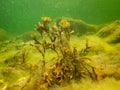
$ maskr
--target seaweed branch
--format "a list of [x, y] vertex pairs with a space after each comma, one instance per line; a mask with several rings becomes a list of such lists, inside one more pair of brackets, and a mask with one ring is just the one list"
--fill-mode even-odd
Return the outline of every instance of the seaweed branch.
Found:
[[[89, 46], [88, 45], [88, 40], [86, 40], [86, 47], [82, 52], [78, 51], [76, 47], [72, 47], [70, 44], [70, 41], [71, 35], [73, 32], [74, 31], [70, 30], [70, 23], [66, 20], [61, 20], [58, 25], [55, 22], [51, 28], [49, 25], [49, 24], [51, 20], [49, 17], [43, 17], [42, 19], [42, 23], [38, 23], [36, 26], [36, 29], [39, 33], [41, 37], [41, 39], [40, 40], [36, 38], [36, 35], [34, 35], [33, 40], [36, 42], [33, 45], [41, 54], [43, 58], [44, 64], [44, 72], [42, 73], [43, 79], [43, 81], [41, 82], [47, 83], [48, 87], [52, 87], [57, 84], [58, 85], [62, 85], [66, 83], [68, 83], [72, 80], [79, 80], [81, 78], [89, 75], [92, 79], [91, 73], [87, 67], [90, 65], [86, 66], [88, 64], [84, 64], [86, 60], [91, 60], [88, 58], [84, 57], [86, 54], [87, 50]], [[56, 53], [58, 57], [57, 57], [55, 62], [53, 62], [53, 65], [46, 65], [45, 61], [46, 53], [47, 49], [51, 49], [52, 50]], [[40, 84], [39, 87], [41, 86]]]

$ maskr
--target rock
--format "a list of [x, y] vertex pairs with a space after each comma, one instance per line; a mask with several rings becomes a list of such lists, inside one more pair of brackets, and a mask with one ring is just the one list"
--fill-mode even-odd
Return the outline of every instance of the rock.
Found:
[[32, 38], [33, 32], [27, 32], [25, 33], [21, 36], [21, 39], [25, 42], [32, 40], [33, 40], [33, 36]]
[[120, 43], [120, 20], [118, 20], [114, 22], [105, 26], [99, 30], [100, 31], [96, 34], [100, 37], [103, 38], [108, 42], [111, 43]]
[[0, 41], [3, 41], [8, 39], [8, 37], [9, 39], [8, 34], [4, 29], [0, 28]]
[[70, 30], [74, 30], [76, 32], [74, 33], [78, 35], [78, 36], [86, 34], [92, 34], [96, 32], [97, 30], [97, 26], [95, 25], [89, 24], [81, 20], [74, 19], [68, 18], [60, 18], [56, 20], [57, 24], [60, 20], [61, 22], [61, 19], [67, 19], [68, 22], [70, 22]]

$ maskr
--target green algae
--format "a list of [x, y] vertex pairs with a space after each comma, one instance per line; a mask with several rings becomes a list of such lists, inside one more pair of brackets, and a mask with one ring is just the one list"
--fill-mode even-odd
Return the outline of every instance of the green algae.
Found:
[[[119, 67], [120, 67], [119, 63], [120, 57], [119, 49], [120, 47], [119, 42], [112, 44], [108, 43], [109, 40], [107, 38], [111, 37], [114, 33], [116, 35], [119, 25], [115, 24], [109, 25], [115, 28], [115, 31], [111, 33], [107, 33], [109, 32], [108, 28], [103, 27], [97, 34], [95, 32], [88, 35], [87, 32], [85, 36], [84, 34], [81, 36], [77, 37], [75, 32], [73, 36], [72, 34], [71, 37], [69, 45], [72, 47], [71, 51], [72, 53], [75, 49], [73, 47], [77, 48], [77, 53], [83, 53], [85, 56], [87, 60], [85, 60], [84, 64], [90, 72], [92, 72], [92, 70], [90, 66], [89, 68], [89, 65], [96, 68], [99, 68], [101, 71], [95, 74], [102, 78], [102, 80], [98, 80], [96, 85], [96, 79], [91, 80], [93, 79], [90, 78], [88, 73], [86, 74], [89, 78], [87, 81], [90, 83], [81, 82], [77, 83], [78, 82], [74, 82], [73, 85], [76, 85], [77, 88], [76, 88], [72, 86], [71, 89], [80, 90], [78, 89], [83, 88], [83, 90], [90, 89], [100, 90], [104, 84], [106, 86], [105, 90], [107, 90], [107, 84], [113, 83], [112, 82], [116, 84], [116, 90], [119, 89], [117, 85], [119, 85], [119, 81], [120, 77], [119, 78], [120, 72]], [[35, 39], [34, 37], [34, 40], [29, 40], [32, 38], [26, 38], [27, 34], [24, 38], [20, 36], [19, 38], [17, 37], [9, 41], [4, 41], [0, 43], [0, 65], [1, 63], [0, 71], [1, 87], [2, 88], [6, 88], [6, 90], [20, 90], [24, 87], [27, 86], [27, 87], [23, 89], [28, 90], [29, 89], [34, 90], [32, 89], [36, 86], [35, 82], [39, 83], [39, 81], [43, 81], [43, 76], [40, 76], [43, 74], [42, 69], [43, 62], [41, 62], [41, 61], [43, 57], [36, 49], [33, 45]], [[56, 64], [57, 60], [58, 60], [58, 56], [55, 52], [50, 50], [46, 50], [46, 55], [45, 60], [46, 64], [46, 68], [52, 65]], [[55, 70], [62, 65], [69, 65], [66, 63], [70, 61], [68, 60], [71, 59], [72, 60], [71, 56], [68, 55], [70, 54], [65, 54], [69, 56], [65, 58], [66, 62], [60, 65], [58, 64], [57, 68], [54, 68]], [[57, 89], [63, 90], [65, 86], [67, 88], [69, 87], [68, 83], [66, 83], [64, 87], [58, 85], [59, 86], [52, 87], [53, 90], [57, 90], [56, 89], [56, 87], [60, 86]], [[39, 89], [42, 88], [47, 90], [48, 84], [45, 83], [40, 85], [40, 87], [36, 87]], [[65, 27], [70, 25], [65, 25], [66, 20], [60, 24], [64, 26], [61, 28], [67, 28]], [[49, 74], [51, 74], [52, 70], [51, 69], [47, 69]], [[78, 63], [77, 65], [79, 66], [81, 72], [82, 69], [84, 71], [83, 67], [81, 68]], [[42, 38], [37, 37], [36, 39], [41, 41]], [[62, 56], [62, 51], [58, 51], [60, 56], [61, 54]], [[84, 82], [86, 79], [81, 76]], [[96, 87], [92, 87], [95, 83]], [[49, 38], [45, 39], [49, 41], [50, 42]], [[85, 87], [89, 84], [90, 87]], [[83, 52], [85, 49], [85, 55]], [[73, 64], [69, 64], [70, 67]], [[94, 73], [92, 73], [94, 77], [95, 79]], [[105, 77], [111, 77], [107, 79]], [[87, 51], [86, 48], [86, 44], [87, 46]], [[72, 80], [71, 83], [70, 85], [72, 85]], [[76, 30], [76, 32], [80, 32], [78, 31]], [[68, 35], [67, 38], [69, 40]], [[88, 64], [88, 66], [86, 65], [85, 64]], [[74, 68], [72, 67], [71, 67], [69, 68]], [[105, 82], [105, 83], [102, 82], [106, 81]], [[24, 58], [24, 63], [23, 61]], [[113, 87], [112, 85], [111, 88]]]

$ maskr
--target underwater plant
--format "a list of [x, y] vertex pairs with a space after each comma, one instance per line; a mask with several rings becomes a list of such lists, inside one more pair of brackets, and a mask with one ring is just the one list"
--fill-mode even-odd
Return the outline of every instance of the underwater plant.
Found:
[[[107, 77], [113, 77], [118, 80], [119, 79], [120, 79], [119, 75], [120, 75], [119, 70], [117, 69], [120, 65], [119, 64], [119, 50], [114, 50], [114, 47], [112, 50], [111, 45], [109, 47], [108, 43], [101, 41], [103, 40], [94, 36], [85, 36], [85, 40], [82, 36], [82, 38], [73, 36], [74, 31], [71, 28], [71, 23], [66, 19], [62, 19], [58, 22], [51, 22], [51, 18], [47, 17], [43, 17], [41, 23], [36, 24], [35, 30], [37, 31], [33, 36], [33, 40], [29, 40], [29, 36], [27, 39], [25, 36], [25, 41], [20, 39], [16, 38], [17, 42], [9, 41], [10, 42], [1, 43], [2, 47], [1, 48], [1, 52], [0, 52], [2, 57], [1, 60], [3, 60], [1, 64], [5, 64], [6, 67], [1, 68], [1, 76], [3, 76], [5, 82], [10, 83], [8, 82], [13, 82], [12, 84], [8, 84], [8, 85], [5, 90], [55, 90], [69, 86], [73, 83], [77, 83], [76, 84], [80, 81], [80, 85], [81, 84], [81, 80], [86, 79], [90, 79], [90, 81], [97, 83], [102, 81], [103, 80]], [[4, 58], [5, 56], [3, 55], [6, 51], [11, 53], [9, 57]], [[14, 47], [14, 52], [13, 49], [11, 51], [11, 47]], [[119, 48], [119, 44], [116, 48], [120, 49]], [[12, 52], [14, 53], [12, 55], [11, 52]], [[8, 53], [5, 54], [8, 55]], [[82, 86], [79, 87], [82, 88]]]
[[[71, 48], [69, 44], [71, 43], [69, 43], [70, 41], [70, 36], [73, 31], [70, 31], [69, 27], [70, 27], [69, 21], [68, 23], [66, 20], [62, 20], [59, 24], [59, 26], [58, 28], [55, 22], [52, 28], [49, 28], [48, 24], [51, 20], [51, 19], [47, 17], [43, 17], [45, 18], [42, 18], [42, 22], [43, 20], [42, 24], [38, 23], [36, 28], [37, 30], [40, 34], [42, 39], [39, 41], [37, 39], [35, 34], [33, 37], [33, 38], [35, 42], [36, 43], [32, 45], [35, 46], [38, 51], [42, 54], [44, 60], [45, 58], [45, 54], [47, 49], [50, 49], [53, 50], [59, 57], [61, 53], [63, 56], [71, 52]], [[43, 46], [42, 47], [42, 48], [39, 47]], [[47, 40], [48, 39], [50, 40]]]
[[[69, 83], [73, 80], [78, 81], [82, 78], [89, 77], [93, 79], [94, 77], [95, 76], [91, 73], [94, 73], [92, 68], [88, 63], [87, 65], [86, 60], [90, 61], [90, 58], [85, 57], [86, 50], [88, 47], [88, 43], [86, 43], [86, 48], [82, 52], [78, 51], [76, 47], [72, 47], [70, 43], [70, 41], [71, 35], [74, 31], [70, 29], [70, 24], [66, 19], [62, 19], [59, 23], [58, 26], [55, 22], [51, 28], [49, 25], [49, 24], [51, 20], [49, 17], [43, 17], [42, 19], [42, 23], [38, 23], [36, 26], [36, 29], [39, 33], [41, 37], [41, 39], [38, 39], [35, 33], [33, 36], [34, 42], [33, 44], [30, 44], [37, 49], [39, 51], [43, 58], [40, 61], [41, 64], [38, 64], [38, 65], [33, 72], [34, 72], [30, 77], [27, 82], [22, 88], [22, 90], [29, 90], [27, 89], [34, 90], [39, 90], [49, 88], [47, 89], [57, 86], [63, 86]], [[57, 54], [57, 57], [55, 57], [53, 62], [52, 65], [48, 64], [50, 63], [46, 61], [46, 54], [48, 49], [52, 50], [53, 51]], [[45, 86], [45, 87], [42, 86], [46, 85]]]

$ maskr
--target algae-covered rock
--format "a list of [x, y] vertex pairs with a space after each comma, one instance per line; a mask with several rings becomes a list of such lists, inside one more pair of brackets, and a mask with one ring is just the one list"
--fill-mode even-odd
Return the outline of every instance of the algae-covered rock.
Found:
[[75, 31], [75, 34], [79, 35], [78, 36], [86, 34], [92, 34], [96, 32], [97, 30], [97, 26], [95, 25], [89, 24], [81, 20], [74, 19], [70, 18], [60, 18], [56, 20], [58, 22], [62, 19], [66, 19], [70, 24], [70, 29]]
[[21, 39], [25, 42], [32, 40], [33, 40], [33, 36], [32, 38], [33, 32], [27, 32], [25, 33], [21, 36]]
[[114, 52], [110, 52], [106, 54], [97, 55], [92, 57], [92, 61], [93, 60], [91, 64], [95, 67], [97, 67], [101, 68], [102, 73], [101, 71], [101, 73], [98, 71], [100, 73], [97, 73], [98, 77], [100, 74], [102, 75], [100, 77], [104, 78], [105, 77], [109, 77], [107, 76], [112, 77], [113, 77], [117, 79], [120, 79], [120, 72], [119, 74], [120, 70], [119, 67], [120, 69], [120, 53], [117, 51], [112, 51]]
[[0, 41], [4, 41], [4, 40], [8, 39], [8, 35], [6, 31], [4, 29], [0, 28]]
[[99, 36], [103, 38], [108, 42], [113, 43], [119, 43], [120, 41], [120, 20], [118, 20], [114, 22], [108, 25], [107, 25], [100, 29], [100, 31], [96, 34]]

